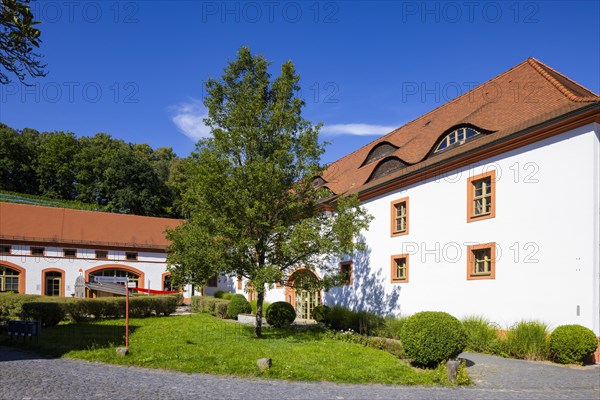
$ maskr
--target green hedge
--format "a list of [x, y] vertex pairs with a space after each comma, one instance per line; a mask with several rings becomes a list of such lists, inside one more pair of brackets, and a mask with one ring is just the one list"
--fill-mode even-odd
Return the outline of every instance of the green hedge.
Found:
[[[83, 299], [37, 296], [39, 295], [1, 294], [0, 299], [0, 319], [21, 319], [40, 320], [43, 326], [53, 326], [65, 319], [70, 319], [77, 322], [86, 319], [120, 318], [125, 316], [125, 305], [126, 299], [122, 297], [114, 297], [91, 299]], [[175, 311], [178, 304], [178, 296], [166, 295], [164, 296], [136, 296], [130, 298], [129, 317], [147, 317], [153, 315], [168, 315]]]
[[20, 318], [26, 320], [35, 320], [41, 322], [42, 327], [47, 327], [54, 326], [66, 319], [66, 303], [57, 302], [31, 301], [33, 302], [25, 302], [22, 306]]
[[29, 302], [36, 301], [42, 298], [41, 296], [31, 295], [18, 294], [6, 293], [2, 293], [0, 296], [0, 321], [3, 321], [11, 319], [19, 319], [22, 311], [23, 304]]
[[229, 303], [229, 300], [220, 299], [212, 296], [193, 296], [191, 299], [191, 309], [193, 312], [206, 313], [210, 314], [214, 316], [219, 316], [218, 312], [222, 313], [223, 306], [219, 306], [219, 309], [217, 309], [217, 304], [224, 304], [226, 308]]

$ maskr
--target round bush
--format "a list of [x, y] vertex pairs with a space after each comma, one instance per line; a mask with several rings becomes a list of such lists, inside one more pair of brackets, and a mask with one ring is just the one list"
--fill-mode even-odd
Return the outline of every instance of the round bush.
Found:
[[227, 318], [237, 319], [238, 314], [246, 314], [251, 313], [252, 310], [250, 304], [242, 294], [236, 294], [232, 296], [232, 297], [228, 305], [227, 310]]
[[312, 316], [315, 321], [324, 323], [328, 323], [329, 319], [329, 315], [330, 309], [328, 306], [322, 305], [318, 305], [313, 309]]
[[225, 292], [223, 293], [221, 298], [224, 300], [231, 300], [232, 296], [233, 298], [234, 293], [229, 292]]
[[214, 292], [213, 297], [218, 298], [223, 298], [223, 296], [226, 292], [222, 290], [216, 290], [218, 291]]
[[549, 344], [550, 351], [554, 356], [555, 361], [565, 364], [570, 363], [582, 364], [588, 356], [594, 353], [598, 345], [597, 339], [593, 331], [580, 325], [564, 325], [556, 328], [551, 334]]
[[292, 305], [288, 303], [283, 301], [272, 303], [267, 310], [266, 315], [266, 319], [269, 325], [279, 328], [284, 328], [290, 326], [296, 317], [296, 313]]
[[460, 321], [446, 312], [421, 312], [411, 316], [404, 322], [401, 330], [400, 339], [405, 352], [407, 356], [413, 359], [414, 364], [426, 367], [432, 367], [443, 361], [454, 358], [464, 350], [467, 342], [467, 335]]

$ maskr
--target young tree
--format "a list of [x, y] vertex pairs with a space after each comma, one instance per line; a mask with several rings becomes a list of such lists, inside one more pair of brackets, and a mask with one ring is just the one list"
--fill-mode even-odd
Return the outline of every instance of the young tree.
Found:
[[[0, 65], [5, 71], [16, 76], [24, 84], [26, 75], [33, 77], [42, 77], [47, 75], [44, 70], [45, 66], [41, 63], [39, 54], [33, 52], [33, 48], [38, 48], [40, 44], [40, 31], [35, 27], [40, 21], [34, 21], [34, 17], [28, 6], [29, 0], [0, 0]], [[0, 70], [0, 84], [6, 84], [10, 82], [9, 76]]]
[[266, 289], [286, 278], [294, 268], [303, 265], [309, 268], [317, 266], [330, 277], [317, 284], [325, 286], [334, 284], [339, 272], [329, 260], [345, 254], [351, 254], [362, 244], [354, 242], [361, 230], [367, 228], [370, 219], [355, 197], [341, 197], [327, 206], [321, 203], [327, 192], [313, 183], [322, 170], [319, 160], [324, 148], [317, 142], [320, 125], [314, 126], [300, 115], [305, 102], [298, 96], [299, 78], [291, 61], [283, 63], [280, 75], [272, 80], [268, 70], [269, 63], [261, 56], [252, 55], [248, 48], [242, 47], [235, 61], [229, 63], [221, 80], [208, 80], [205, 104], [209, 111], [205, 122], [211, 129], [212, 137], [201, 140], [192, 156], [192, 166], [184, 199], [188, 220], [180, 227], [166, 234], [172, 242], [169, 251], [168, 262], [175, 280], [204, 285], [208, 278], [218, 275], [234, 275], [247, 278], [257, 297], [256, 336], [260, 336], [262, 327], [262, 306]]

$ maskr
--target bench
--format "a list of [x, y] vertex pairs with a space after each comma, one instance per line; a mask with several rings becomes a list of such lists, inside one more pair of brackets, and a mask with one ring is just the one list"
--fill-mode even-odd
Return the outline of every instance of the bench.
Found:
[[8, 334], [11, 338], [16, 337], [22, 337], [24, 338], [29, 337], [30, 339], [34, 337], [39, 341], [39, 338], [41, 330], [41, 321], [32, 321], [10, 320], [7, 325], [8, 330]]

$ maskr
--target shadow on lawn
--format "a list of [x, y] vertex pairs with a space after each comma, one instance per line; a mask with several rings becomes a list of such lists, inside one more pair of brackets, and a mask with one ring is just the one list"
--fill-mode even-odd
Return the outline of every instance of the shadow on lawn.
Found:
[[[59, 357], [71, 351], [80, 350], [89, 350], [113, 347], [125, 346], [125, 327], [121, 325], [104, 325], [87, 323], [83, 323], [58, 325], [54, 327], [43, 328], [39, 340], [18, 338], [19, 339], [6, 339], [0, 342], [1, 345], [10, 346], [28, 351], [32, 351], [53, 357]], [[130, 336], [140, 327], [129, 325], [129, 332]]]
[[269, 328], [263, 328], [262, 337], [258, 340], [276, 340], [287, 339], [289, 341], [297, 343], [314, 341], [320, 339], [323, 328], [315, 325], [310, 327], [301, 327], [293, 326], [287, 329]]

